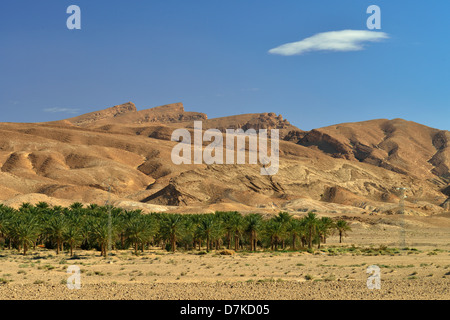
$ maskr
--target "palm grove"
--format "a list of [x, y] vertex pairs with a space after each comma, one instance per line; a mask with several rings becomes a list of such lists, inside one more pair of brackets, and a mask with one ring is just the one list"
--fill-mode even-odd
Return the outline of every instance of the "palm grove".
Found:
[[347, 231], [351, 230], [349, 224], [344, 220], [335, 220], [328, 217], [320, 217], [311, 212], [299, 218], [282, 211], [276, 216], [266, 217], [256, 213], [244, 215], [237, 212], [217, 212], [213, 214], [176, 214], [158, 213], [144, 214], [139, 210], [129, 211], [113, 207], [93, 205], [85, 207], [80, 203], [75, 203], [67, 208], [58, 206], [50, 207], [45, 201], [34, 205], [24, 203], [18, 210], [0, 204], [0, 245], [5, 248], [18, 250], [25, 255], [30, 248], [34, 249], [38, 246], [56, 250], [57, 254], [67, 249], [72, 257], [74, 250], [99, 250], [102, 256], [106, 257], [110, 238], [112, 250], [126, 250], [132, 247], [136, 255], [151, 247], [160, 247], [168, 251], [185, 250], [213, 250], [226, 249], [255, 251], [260, 250], [312, 250], [313, 246], [320, 248], [321, 244], [326, 243], [328, 237], [336, 234], [341, 242]]

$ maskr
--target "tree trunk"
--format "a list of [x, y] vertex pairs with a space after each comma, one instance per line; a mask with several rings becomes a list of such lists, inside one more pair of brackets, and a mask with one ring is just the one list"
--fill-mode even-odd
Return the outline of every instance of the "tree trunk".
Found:
[[173, 237], [171, 245], [172, 247], [172, 252], [175, 252], [176, 250], [176, 239], [174, 238]]
[[308, 243], [308, 248], [312, 248], [312, 227], [309, 228]]
[[306, 246], [306, 238], [307, 237], [303, 236], [301, 238], [301, 244], [303, 248]]

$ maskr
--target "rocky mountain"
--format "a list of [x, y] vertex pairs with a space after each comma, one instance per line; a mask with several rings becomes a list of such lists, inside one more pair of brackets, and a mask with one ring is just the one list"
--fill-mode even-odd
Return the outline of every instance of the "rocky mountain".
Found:
[[207, 116], [203, 113], [191, 112], [185, 112], [183, 104], [179, 103], [161, 106], [149, 109], [138, 111], [136, 107], [132, 102], [130, 102], [116, 106], [99, 111], [93, 112], [65, 120], [66, 121], [77, 126], [86, 127], [100, 127], [111, 123], [130, 124], [157, 123], [172, 123], [185, 121], [206, 120]]
[[72, 124], [79, 126], [87, 126], [91, 124], [100, 122], [101, 121], [107, 120], [118, 117], [128, 114], [135, 114], [138, 112], [136, 107], [133, 103], [129, 102], [121, 105], [116, 106], [102, 110], [89, 113], [76, 117], [65, 120]]
[[[226, 210], [273, 212], [284, 210], [299, 212], [314, 210], [321, 212], [348, 212], [378, 214], [399, 213], [399, 187], [407, 188], [406, 213], [424, 215], [439, 213], [449, 209], [450, 188], [449, 184], [450, 150], [448, 144], [450, 133], [400, 119], [341, 124], [303, 132], [275, 113], [249, 114], [210, 119], [203, 113], [186, 112], [181, 103], [172, 104], [138, 111], [135, 105], [130, 102], [110, 108], [59, 121], [43, 123], [0, 123], [0, 201], [8, 205], [17, 206], [24, 202], [46, 201], [52, 204], [66, 205], [74, 201], [102, 204], [109, 200], [118, 206], [148, 211], [203, 212]], [[276, 175], [266, 176], [260, 175], [261, 165], [187, 164], [175, 165], [171, 160], [171, 151], [177, 143], [170, 140], [174, 129], [186, 128], [192, 131], [194, 121], [202, 121], [203, 129], [217, 128], [223, 132], [227, 129], [279, 129], [281, 135], [279, 169]]]
[[424, 179], [430, 179], [443, 186], [450, 177], [449, 171], [450, 165], [450, 132], [432, 128], [416, 123], [399, 119], [389, 120], [381, 119], [356, 123], [341, 124], [309, 131], [299, 136], [291, 135], [287, 137], [287, 141], [292, 141], [300, 145], [319, 150], [333, 157], [367, 163], [406, 175], [410, 175]]
[[208, 129], [218, 129], [224, 132], [228, 129], [241, 129], [245, 131], [249, 129], [253, 129], [257, 130], [264, 129], [270, 130], [271, 129], [278, 129], [280, 134], [280, 138], [284, 139], [287, 134], [291, 132], [303, 132], [303, 131], [292, 125], [280, 115], [277, 116], [275, 113], [260, 113], [258, 114], [246, 114], [210, 119], [203, 121], [203, 128]]

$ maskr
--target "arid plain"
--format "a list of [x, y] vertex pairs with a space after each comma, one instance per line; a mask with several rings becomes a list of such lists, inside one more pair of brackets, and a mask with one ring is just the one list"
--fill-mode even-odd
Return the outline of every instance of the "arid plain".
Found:
[[[278, 299], [450, 299], [450, 227], [448, 214], [431, 217], [406, 217], [405, 247], [401, 247], [402, 235], [397, 219], [383, 219], [371, 217], [353, 220], [352, 231], [341, 245], [337, 236], [330, 237], [326, 244], [312, 253], [305, 251], [284, 251], [236, 252], [225, 250], [179, 252], [171, 253], [156, 247], [136, 256], [132, 251], [115, 251], [109, 258], [104, 258], [96, 251], [77, 251], [72, 259], [67, 252], [58, 254], [53, 250], [39, 249], [24, 256], [16, 251], [0, 251], [1, 299], [103, 299], [129, 299], [138, 300], [179, 299], [194, 300], [203, 299], [254, 300]], [[380, 266], [381, 288], [370, 290], [367, 286], [367, 268], [372, 265]], [[70, 290], [67, 286], [69, 264], [79, 266], [81, 270], [81, 288]]]

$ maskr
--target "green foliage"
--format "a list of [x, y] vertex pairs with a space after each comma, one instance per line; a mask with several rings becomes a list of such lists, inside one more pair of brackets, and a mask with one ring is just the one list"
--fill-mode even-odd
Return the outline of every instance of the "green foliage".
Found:
[[314, 253], [313, 244], [318, 247], [337, 231], [342, 238], [351, 229], [345, 220], [336, 221], [327, 217], [318, 218], [316, 213], [310, 212], [300, 218], [283, 211], [269, 219], [258, 213], [243, 214], [236, 212], [216, 212], [212, 214], [176, 214], [158, 213], [144, 214], [139, 210], [129, 211], [109, 206], [90, 205], [85, 207], [80, 203], [74, 203], [68, 208], [57, 206], [52, 207], [46, 203], [41, 202], [34, 206], [28, 203], [23, 203], [18, 210], [0, 204], [0, 233], [4, 241], [0, 245], [12, 249], [16, 249], [26, 254], [29, 249], [39, 246], [55, 249], [57, 254], [68, 249], [72, 257], [76, 249], [96, 249], [100, 251], [100, 255], [106, 257], [109, 245], [114, 249], [126, 250], [133, 248], [136, 255], [148, 248], [157, 246], [173, 252], [179, 249], [207, 252], [227, 248], [232, 255], [233, 251], [255, 252], [261, 250], [305, 250]]

